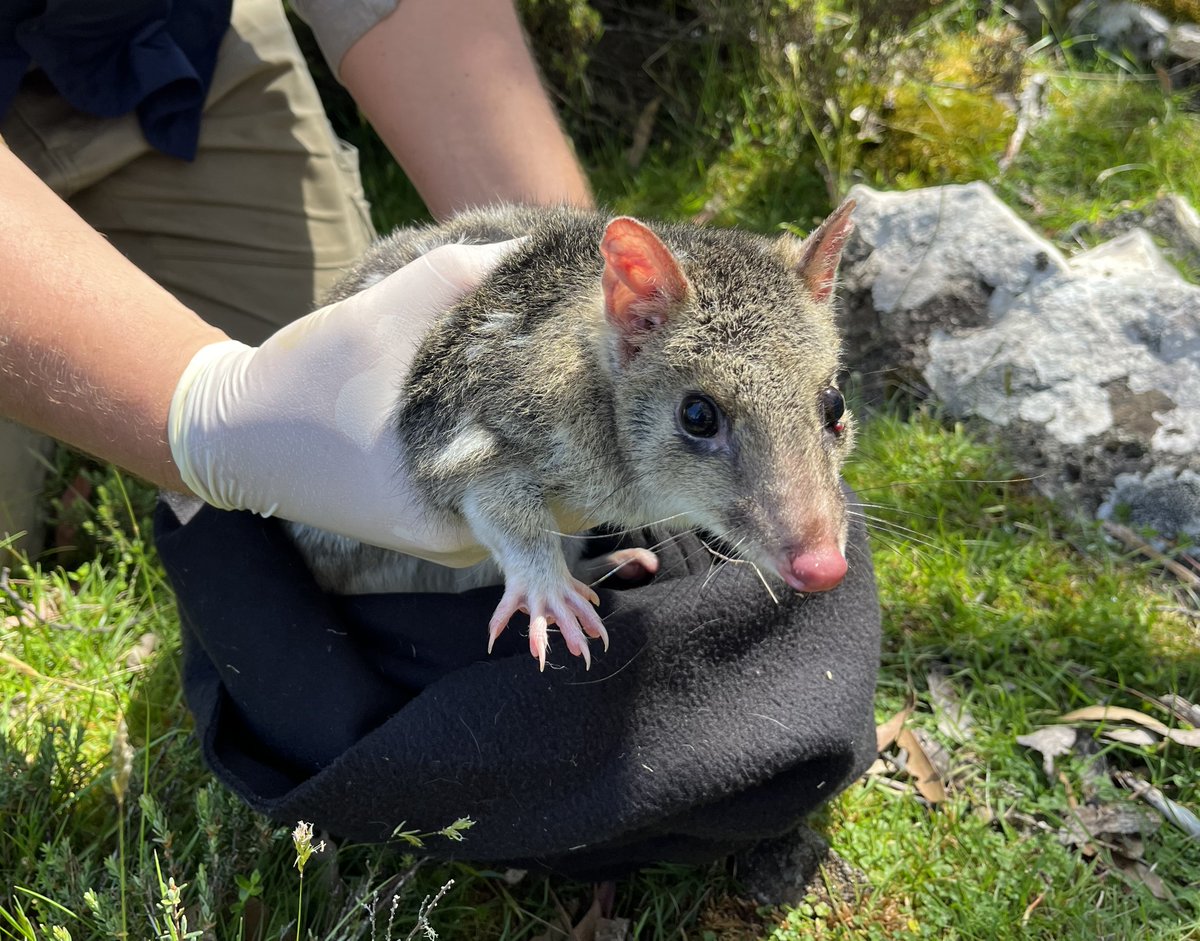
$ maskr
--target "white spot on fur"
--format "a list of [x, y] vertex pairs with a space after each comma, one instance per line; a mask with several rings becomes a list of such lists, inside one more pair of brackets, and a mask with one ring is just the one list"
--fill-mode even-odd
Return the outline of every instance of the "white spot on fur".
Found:
[[502, 309], [495, 309], [488, 312], [488, 319], [479, 325], [478, 330], [482, 335], [490, 336], [501, 332], [511, 327], [517, 317], [514, 311]]
[[475, 341], [470, 344], [466, 351], [466, 358], [472, 362], [496, 357], [500, 353], [502, 345], [510, 348], [522, 346], [527, 342], [528, 337], [513, 330], [517, 317], [514, 311], [503, 309], [490, 310], [487, 318], [476, 327]]
[[487, 459], [496, 451], [496, 442], [494, 436], [485, 429], [475, 426], [468, 426], [460, 429], [452, 440], [432, 461], [432, 471], [439, 476], [451, 476], [462, 469], [468, 468], [473, 464]]

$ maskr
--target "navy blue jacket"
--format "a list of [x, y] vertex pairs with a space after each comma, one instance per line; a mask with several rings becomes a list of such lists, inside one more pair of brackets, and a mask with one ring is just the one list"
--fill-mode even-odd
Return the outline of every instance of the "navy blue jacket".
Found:
[[31, 65], [42, 70], [56, 90], [77, 110], [100, 117], [114, 117], [135, 111], [149, 144], [169, 155], [190, 161], [196, 154], [202, 108], [213, 76], [219, 45], [229, 23], [232, 0], [5, 0], [0, 6], [0, 117], [8, 110], [21, 82]]

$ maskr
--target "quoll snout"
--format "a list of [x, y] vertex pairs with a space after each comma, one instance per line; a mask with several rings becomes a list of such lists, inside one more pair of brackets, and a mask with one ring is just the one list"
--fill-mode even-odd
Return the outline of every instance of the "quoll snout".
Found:
[[823, 592], [837, 587], [845, 577], [848, 567], [844, 554], [832, 540], [801, 546], [790, 546], [785, 548], [782, 559], [778, 566], [779, 573], [790, 587], [799, 592]]

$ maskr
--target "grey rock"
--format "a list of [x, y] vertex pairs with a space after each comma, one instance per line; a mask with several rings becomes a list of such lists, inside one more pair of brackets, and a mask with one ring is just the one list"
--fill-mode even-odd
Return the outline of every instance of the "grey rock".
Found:
[[[906, 384], [936, 396], [952, 416], [970, 420], [1008, 444], [1009, 457], [1047, 493], [1069, 497], [1090, 512], [1102, 503], [1120, 474], [1200, 472], [1200, 288], [1184, 280], [1139, 227], [1068, 260], [1008, 210], [981, 183], [891, 195], [856, 187], [858, 238], [846, 268], [845, 301], [851, 363], [859, 356], [867, 374], [887, 374], [881, 359], [889, 354], [911, 373]], [[1183, 501], [1187, 494], [1178, 485], [1158, 502]]]
[[1200, 290], [1181, 280], [1141, 229], [1075, 257], [1069, 274], [1051, 280], [1017, 297], [1003, 316], [988, 328], [955, 337], [941, 330], [931, 337], [926, 377], [932, 390], [957, 413], [969, 412], [1001, 426], [1019, 418], [1039, 422], [1063, 444], [1078, 445], [1111, 429], [1114, 419], [1111, 397], [1104, 388], [1122, 379], [1133, 393], [1154, 389], [1164, 394], [1151, 438], [1154, 449], [1177, 454], [1200, 452], [1200, 427], [1195, 427], [1200, 407]]
[[1196, 70], [1187, 66], [1200, 60], [1200, 25], [1186, 22], [1170, 23], [1158, 12], [1144, 5], [1120, 0], [1011, 0], [1004, 4], [1005, 12], [1036, 41], [1051, 33], [1070, 38], [1076, 50], [1095, 44], [1113, 54], [1122, 55], [1143, 66], [1159, 64], [1172, 66], [1173, 87], [1185, 88], [1195, 80]]
[[1168, 51], [1172, 57], [1186, 61], [1200, 60], [1200, 25], [1189, 23], [1180, 23], [1171, 25], [1168, 35]]
[[1074, 0], [1010, 0], [1003, 5], [1006, 13], [1010, 16], [1036, 40], [1046, 33], [1048, 29], [1056, 31], [1066, 23], [1068, 14], [1074, 4]]
[[1127, 55], [1136, 62], [1146, 64], [1160, 61], [1167, 50], [1170, 22], [1159, 13], [1140, 4], [1119, 0], [1086, 0], [1074, 7], [1068, 17], [1070, 32], [1077, 37], [1094, 36], [1097, 44], [1110, 53]]
[[857, 200], [856, 230], [846, 248], [842, 262], [843, 331], [856, 368], [867, 378], [865, 392], [870, 400], [878, 400], [890, 385], [916, 382], [927, 361], [927, 343], [935, 330], [954, 330], [991, 323], [1015, 296], [1067, 269], [1066, 260], [1054, 245], [1034, 233], [982, 182], [902, 192], [882, 192], [856, 185], [848, 194]]
[[[1165, 243], [1164, 253], [1174, 261], [1200, 272], [1200, 214], [1182, 197], [1177, 194], [1169, 194], [1142, 208], [1123, 213], [1095, 227], [1095, 233], [1103, 238], [1111, 238], [1137, 228], [1143, 229]], [[1085, 234], [1090, 227], [1081, 226], [1077, 234]]]
[[1187, 538], [1200, 550], [1200, 475], [1188, 469], [1178, 472], [1166, 467], [1159, 467], [1146, 474], [1119, 474], [1110, 493], [1096, 512], [1100, 519], [1113, 520], [1138, 528], [1148, 528], [1170, 539]]

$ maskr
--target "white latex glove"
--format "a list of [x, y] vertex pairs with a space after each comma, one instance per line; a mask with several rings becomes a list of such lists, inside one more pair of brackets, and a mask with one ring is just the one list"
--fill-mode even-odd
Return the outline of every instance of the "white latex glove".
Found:
[[451, 245], [437, 248], [353, 297], [325, 307], [279, 330], [257, 349], [230, 339], [198, 350], [181, 377], [170, 406], [168, 436], [172, 454], [185, 483], [206, 502], [223, 509], [243, 509], [284, 518], [449, 565], [469, 565], [487, 556], [465, 525], [435, 526], [400, 466], [397, 441], [389, 427], [402, 381], [422, 337], [432, 322], [473, 287], [521, 240], [482, 246]]

